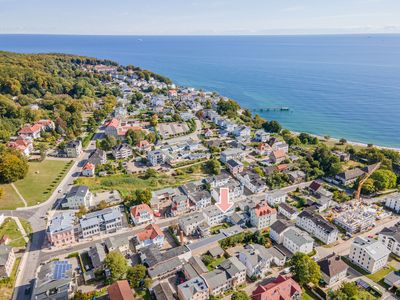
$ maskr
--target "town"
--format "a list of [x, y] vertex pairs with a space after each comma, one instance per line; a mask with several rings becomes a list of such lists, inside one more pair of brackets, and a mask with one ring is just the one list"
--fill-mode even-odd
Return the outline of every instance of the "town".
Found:
[[[78, 65], [84, 72], [102, 75], [104, 85], [118, 90], [118, 95], [109, 112], [96, 122], [93, 116], [85, 116], [91, 128], [76, 138], [61, 137], [48, 148], [37, 147], [39, 141], [49, 138], [58, 125], [51, 119], [42, 119], [23, 125], [9, 141], [6, 147], [20, 152], [27, 160], [38, 159], [66, 163], [65, 171], [42, 201], [30, 202], [16, 210], [1, 209], [0, 266], [3, 286], [14, 284], [13, 299], [155, 299], [159, 300], [224, 299], [396, 299], [400, 285], [400, 199], [396, 180], [400, 170], [400, 155], [398, 151], [353, 145], [344, 139], [320, 138], [304, 133], [296, 134], [284, 129], [275, 121], [267, 121], [245, 109], [232, 100], [212, 92], [177, 86], [165, 78], [130, 68], [103, 63]], [[12, 223], [21, 236], [17, 241], [7, 233], [6, 227]], [[28, 202], [17, 180], [13, 188]], [[97, 104], [101, 110], [108, 103]], [[42, 176], [39, 171], [28, 176]], [[44, 103], [31, 105], [33, 110]]]

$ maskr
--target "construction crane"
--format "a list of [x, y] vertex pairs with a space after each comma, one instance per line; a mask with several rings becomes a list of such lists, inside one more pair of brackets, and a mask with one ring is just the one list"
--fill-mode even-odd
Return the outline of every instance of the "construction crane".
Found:
[[360, 196], [362, 188], [363, 185], [374, 172], [380, 168], [381, 164], [381, 162], [378, 162], [378, 163], [371, 165], [367, 167], [367, 172], [366, 172], [364, 177], [359, 182], [355, 197], [355, 200], [360, 200]]

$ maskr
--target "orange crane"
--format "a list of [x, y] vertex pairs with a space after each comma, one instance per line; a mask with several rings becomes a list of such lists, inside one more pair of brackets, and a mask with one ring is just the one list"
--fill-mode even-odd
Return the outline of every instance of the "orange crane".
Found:
[[368, 172], [366, 172], [364, 177], [359, 182], [355, 197], [356, 200], [360, 200], [360, 196], [362, 188], [363, 185], [374, 172], [380, 168], [381, 164], [381, 162], [379, 162], [377, 163], [372, 165], [367, 168]]

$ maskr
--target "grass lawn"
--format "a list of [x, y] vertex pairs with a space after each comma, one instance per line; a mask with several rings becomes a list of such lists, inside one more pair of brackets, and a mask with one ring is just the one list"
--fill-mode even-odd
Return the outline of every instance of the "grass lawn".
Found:
[[0, 188], [3, 192], [0, 198], [0, 210], [12, 210], [18, 207], [22, 207], [25, 205], [24, 204], [10, 184], [2, 184], [1, 186], [0, 184]]
[[225, 256], [224, 258], [223, 256], [219, 258], [215, 258], [209, 265], [207, 265], [208, 270], [211, 271], [212, 271], [220, 264], [225, 260]]
[[206, 176], [201, 173], [193, 173], [191, 174], [184, 174], [175, 176], [171, 176], [163, 174], [156, 177], [145, 179], [137, 175], [132, 175], [120, 174], [104, 177], [82, 178], [76, 179], [76, 184], [87, 185], [92, 192], [108, 190], [118, 190], [123, 198], [131, 194], [138, 189], [145, 189], [147, 188], [153, 191], [169, 187], [176, 187], [191, 181], [202, 179]]
[[0, 282], [0, 291], [1, 299], [11, 299], [14, 287], [16, 277], [16, 273], [18, 269], [18, 267], [20, 263], [21, 258], [19, 257], [20, 258], [16, 258], [11, 275], [9, 279], [5, 279], [4, 282]]
[[6, 235], [10, 238], [11, 242], [10, 241], [9, 246], [16, 247], [23, 247], [27, 244], [26, 243], [21, 233], [18, 228], [17, 224], [14, 220], [10, 218], [6, 218], [3, 224], [1, 225], [0, 230], [0, 237], [2, 237]]
[[302, 300], [312, 300], [317, 299], [311, 295], [305, 290], [303, 289], [301, 297]]
[[230, 225], [226, 223], [224, 223], [220, 225], [217, 225], [213, 227], [210, 228], [210, 233], [213, 234], [219, 233], [221, 229], [225, 229], [230, 227]]
[[15, 182], [15, 185], [29, 205], [34, 205], [47, 200], [72, 165], [72, 160], [45, 160], [41, 162], [29, 162], [29, 170], [27, 176], [22, 180]]
[[389, 264], [387, 264], [384, 268], [375, 273], [365, 276], [377, 283], [380, 283], [380, 281], [383, 281], [384, 277], [390, 273], [390, 272], [395, 271], [395, 268]]
[[26, 220], [22, 218], [19, 218], [20, 222], [21, 222], [22, 226], [27, 234], [30, 235], [32, 234], [32, 228], [30, 223]]

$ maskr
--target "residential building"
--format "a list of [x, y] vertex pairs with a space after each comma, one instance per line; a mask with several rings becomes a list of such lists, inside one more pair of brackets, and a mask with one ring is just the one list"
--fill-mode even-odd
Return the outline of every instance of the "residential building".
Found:
[[283, 242], [283, 233], [287, 231], [288, 229], [293, 228], [294, 228], [294, 225], [291, 223], [287, 221], [282, 219], [277, 219], [270, 227], [270, 238], [278, 244], [282, 244]]
[[119, 206], [111, 207], [102, 210], [89, 213], [83, 216], [80, 220], [80, 225], [82, 233], [82, 237], [86, 238], [103, 233], [110, 233], [115, 232], [122, 228], [122, 217], [121, 210]]
[[105, 243], [106, 248], [107, 252], [118, 251], [124, 255], [128, 255], [130, 248], [130, 244], [129, 239], [123, 236], [111, 236], [107, 238], [106, 238], [104, 243]]
[[397, 226], [390, 227], [386, 227], [381, 231], [378, 234], [378, 241], [382, 243], [394, 254], [398, 256], [400, 256], [400, 229], [399, 225], [395, 225]]
[[308, 188], [308, 189], [312, 194], [318, 198], [332, 198], [333, 194], [333, 193], [324, 188], [324, 186], [320, 183], [316, 181], [313, 181]]
[[349, 258], [352, 262], [360, 267], [369, 273], [374, 273], [386, 266], [390, 252], [386, 246], [381, 242], [377, 240], [361, 237], [356, 237], [352, 244], [350, 249]]
[[109, 299], [112, 300], [133, 300], [135, 299], [133, 295], [132, 291], [127, 280], [119, 280], [112, 284], [107, 287], [108, 295]]
[[279, 190], [274, 190], [276, 191], [271, 191], [266, 193], [265, 195], [265, 199], [270, 206], [273, 207], [277, 206], [278, 204], [286, 202], [287, 198], [287, 193], [283, 191]]
[[236, 126], [233, 132], [233, 134], [237, 137], [250, 137], [251, 131], [250, 127], [244, 126]]
[[303, 171], [299, 170], [297, 170], [293, 171], [287, 172], [287, 174], [291, 183], [295, 184], [298, 183], [305, 181], [306, 177], [306, 175]]
[[167, 281], [161, 281], [161, 282], [152, 288], [153, 289], [153, 293], [156, 300], [176, 300], [176, 294], [172, 289], [170, 283]]
[[279, 275], [274, 281], [265, 285], [259, 285], [253, 292], [251, 296], [252, 300], [301, 300], [302, 290], [299, 284], [291, 278], [286, 278], [281, 275]]
[[338, 231], [336, 227], [322, 217], [306, 209], [301, 212], [298, 216], [296, 220], [296, 225], [309, 233], [318, 239], [322, 242], [326, 244], [330, 244], [336, 241], [338, 237]]
[[240, 161], [233, 159], [231, 159], [226, 162], [226, 165], [228, 169], [232, 175], [236, 176], [238, 173], [243, 172], [244, 166]]
[[148, 224], [143, 230], [136, 234], [134, 238], [134, 242], [136, 250], [140, 249], [141, 248], [146, 247], [152, 244], [156, 245], [161, 248], [164, 242], [164, 235], [160, 228], [157, 224]]
[[10, 277], [12, 272], [16, 257], [15, 258], [14, 250], [12, 247], [5, 245], [0, 245], [0, 277]]
[[105, 151], [100, 149], [97, 149], [91, 153], [88, 159], [88, 162], [96, 166], [104, 164], [107, 162], [106, 152]]
[[228, 149], [222, 152], [221, 151], [220, 158], [221, 162], [225, 164], [225, 163], [231, 159], [233, 159], [241, 161], [243, 158], [245, 154], [245, 153], [242, 149], [236, 148], [237, 149], [233, 148], [232, 149]]
[[199, 226], [207, 222], [202, 212], [197, 212], [192, 214], [184, 216], [180, 218], [179, 218], [178, 222], [181, 229], [185, 234], [187, 236], [193, 235], [197, 233], [198, 233]]
[[75, 242], [74, 228], [75, 214], [74, 212], [61, 212], [52, 217], [50, 221], [46, 231], [48, 240], [51, 245], [56, 247], [71, 244]]
[[130, 207], [130, 213], [132, 220], [135, 225], [141, 225], [139, 224], [149, 223], [154, 221], [154, 214], [150, 207], [146, 204], [144, 203]]
[[88, 187], [86, 186], [79, 185], [77, 186], [73, 186], [70, 190], [65, 197], [65, 201], [62, 203], [62, 207], [64, 208], [75, 209], [79, 209], [82, 205], [86, 208], [90, 208], [92, 206], [93, 196]]
[[94, 269], [98, 269], [103, 267], [103, 263], [106, 257], [106, 253], [104, 248], [102, 244], [98, 243], [95, 243], [94, 246], [90, 246], [89, 250], [88, 251], [88, 255], [90, 258], [92, 262], [92, 265]]
[[245, 283], [246, 279], [246, 267], [235, 257], [230, 257], [222, 262], [219, 266], [219, 268], [212, 271], [202, 276], [206, 283], [209, 289], [209, 295], [216, 296], [222, 294], [227, 291], [232, 289], [243, 283]]
[[129, 157], [133, 156], [133, 152], [132, 148], [129, 144], [125, 143], [121, 143], [123, 144], [114, 145], [116, 146], [112, 147], [112, 152], [113, 156], [116, 160], [125, 159], [129, 158]]
[[210, 188], [216, 188], [223, 187], [227, 185], [231, 178], [231, 176], [225, 172], [220, 173], [222, 174], [210, 176], [203, 180], [205, 184], [209, 184]]
[[51, 261], [40, 267], [34, 283], [34, 287], [32, 295], [32, 299], [41, 300], [70, 299], [71, 296], [74, 289], [73, 278], [73, 270], [72, 265], [65, 261]]
[[227, 211], [226, 212], [222, 212], [216, 205], [213, 205], [208, 207], [203, 210], [203, 214], [205, 218], [206, 223], [211, 227], [221, 224], [226, 220], [227, 216], [231, 215], [234, 211], [233, 207]]
[[191, 207], [195, 209], [196, 210], [200, 210], [211, 205], [211, 200], [212, 198], [210, 192], [206, 190], [201, 190], [203, 191], [196, 192], [190, 195], [189, 196], [190, 201], [191, 203]]
[[160, 150], [153, 150], [155, 151], [150, 151], [147, 156], [147, 159], [150, 165], [152, 166], [156, 166], [164, 163], [165, 161], [165, 157], [164, 153]]
[[250, 223], [258, 229], [262, 229], [266, 228], [270, 226], [276, 221], [277, 217], [277, 213], [276, 209], [270, 207], [267, 203], [262, 201], [258, 204], [252, 209], [250, 211]]
[[171, 212], [173, 216], [176, 216], [181, 215], [188, 212], [190, 210], [190, 206], [189, 199], [186, 195], [179, 194], [172, 197]]
[[261, 176], [254, 172], [250, 171], [244, 171], [239, 173], [238, 174], [237, 172], [236, 177], [242, 185], [243, 185], [253, 193], [259, 193], [263, 192], [266, 188], [267, 187], [265, 182], [266, 181], [261, 178]]
[[299, 214], [298, 209], [284, 202], [278, 205], [278, 212], [290, 220], [296, 220], [296, 219]]
[[7, 145], [9, 147], [17, 150], [21, 152], [27, 157], [29, 157], [34, 148], [33, 147], [33, 143], [31, 139], [27, 139], [22, 137], [18, 137], [17, 139], [9, 141]]
[[309, 234], [297, 228], [293, 227], [283, 233], [283, 246], [287, 249], [292, 253], [301, 252], [307, 254], [312, 252], [313, 248], [314, 240], [309, 235]]
[[262, 129], [255, 131], [255, 136], [254, 138], [256, 142], [266, 143], [270, 137], [270, 134], [266, 132]]
[[340, 282], [344, 280], [347, 276], [348, 269], [348, 265], [342, 260], [340, 256], [332, 254], [317, 262], [320, 267], [322, 278], [327, 285], [331, 286]]
[[385, 206], [390, 209], [396, 212], [396, 213], [400, 213], [400, 193], [396, 193], [387, 197], [386, 196], [385, 202]]
[[65, 149], [67, 157], [71, 158], [75, 158], [79, 157], [82, 152], [82, 144], [80, 140], [73, 140], [75, 141], [70, 141], [70, 142], [66, 144]]
[[146, 140], [142, 140], [138, 142], [137, 145], [136, 144], [138, 150], [146, 152], [150, 151], [152, 147], [150, 143]]
[[82, 176], [89, 177], [91, 177], [95, 175], [95, 165], [91, 163], [87, 162], [82, 169]]
[[394, 287], [396, 290], [400, 288], [400, 272], [398, 271], [393, 271], [384, 277], [384, 282], [389, 288], [390, 289]]
[[270, 158], [271, 162], [275, 164], [279, 164], [285, 160], [286, 158], [286, 154], [284, 150], [280, 149], [278, 150], [276, 150], [271, 153]]
[[177, 286], [178, 296], [179, 300], [205, 300], [209, 299], [209, 291], [204, 279], [198, 276], [198, 277], [193, 278]]
[[[229, 188], [229, 194], [230, 200], [238, 199], [239, 198], [243, 195], [244, 189], [244, 185], [237, 181], [238, 180], [230, 179], [226, 185], [223, 187]], [[212, 197], [216, 202], [219, 201], [220, 195], [220, 188], [213, 188], [211, 192]]]
[[339, 174], [335, 176], [335, 179], [344, 185], [349, 185], [355, 182], [357, 179], [365, 174], [364, 171], [359, 168], [353, 168], [355, 169], [351, 169], [344, 171], [346, 172], [339, 173]]
[[255, 150], [258, 155], [264, 156], [268, 156], [272, 153], [272, 149], [269, 144], [265, 143], [260, 143], [256, 148]]

